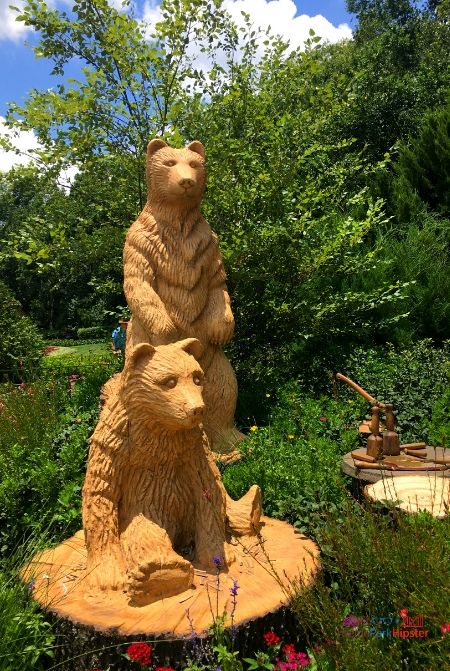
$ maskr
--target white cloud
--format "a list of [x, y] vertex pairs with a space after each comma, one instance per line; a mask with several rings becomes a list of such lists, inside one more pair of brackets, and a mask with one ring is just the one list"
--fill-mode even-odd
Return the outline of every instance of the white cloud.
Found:
[[[311, 29], [324, 41], [333, 43], [345, 39], [350, 39], [352, 35], [351, 27], [345, 23], [335, 26], [330, 21], [320, 14], [313, 16], [304, 14], [298, 15], [296, 6], [293, 0], [224, 0], [223, 7], [231, 15], [238, 27], [244, 26], [245, 22], [241, 12], [248, 14], [255, 29], [260, 28], [265, 31], [270, 26], [272, 35], [282, 36], [283, 40], [289, 43], [288, 51], [303, 47]], [[149, 38], [156, 23], [161, 20], [160, 5], [154, 0], [145, 0], [142, 18], [147, 25], [146, 33]], [[202, 67], [204, 56], [198, 52], [198, 57]], [[195, 50], [200, 45], [191, 45], [191, 49]], [[261, 53], [263, 50], [262, 43], [265, 38], [261, 37]]]
[[[42, 147], [35, 135], [33, 131], [22, 131], [18, 129], [13, 130], [5, 126], [5, 118], [0, 116], [0, 135], [7, 137], [11, 145], [15, 147], [19, 153], [12, 151], [8, 151], [0, 147], [0, 172], [7, 172], [13, 167], [19, 165], [27, 165], [31, 163], [37, 163], [33, 156], [33, 151]], [[58, 185], [66, 191], [70, 189], [76, 175], [80, 169], [75, 165], [70, 165], [60, 171], [58, 179]]]
[[7, 137], [10, 142], [20, 153], [18, 154], [13, 151], [7, 151], [0, 146], [0, 171], [5, 172], [9, 170], [15, 165], [26, 165], [33, 161], [32, 152], [40, 147], [38, 140], [32, 131], [13, 130], [4, 126], [5, 118], [0, 116], [0, 134]]
[[145, 0], [143, 7], [142, 20], [146, 26], [145, 35], [147, 39], [150, 39], [152, 33], [155, 25], [157, 22], [161, 21], [162, 17], [160, 7], [158, 3], [153, 0]]
[[335, 26], [322, 15], [310, 16], [305, 14], [297, 15], [297, 7], [292, 0], [231, 0], [225, 0], [224, 7], [231, 15], [238, 25], [243, 25], [242, 11], [250, 15], [250, 19], [256, 28], [266, 29], [270, 25], [272, 34], [281, 36], [289, 45], [289, 51], [302, 46], [309, 36], [310, 28], [325, 41], [334, 42], [352, 38], [352, 31], [346, 23]]
[[18, 41], [22, 39], [24, 34], [30, 29], [22, 23], [16, 21], [17, 12], [9, 7], [12, 4], [21, 10], [24, 4], [23, 0], [0, 0], [0, 39]]
[[80, 172], [79, 168], [75, 165], [71, 165], [61, 171], [59, 175], [58, 182], [59, 186], [65, 191], [69, 191], [74, 181], [76, 175]]

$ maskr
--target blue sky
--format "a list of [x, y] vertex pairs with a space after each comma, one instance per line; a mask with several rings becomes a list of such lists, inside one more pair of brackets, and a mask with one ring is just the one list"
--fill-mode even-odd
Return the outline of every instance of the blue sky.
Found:
[[[309, 28], [313, 28], [317, 34], [332, 41], [351, 36], [351, 30], [354, 26], [354, 17], [346, 12], [345, 0], [296, 0], [294, 5], [294, 0], [224, 0], [226, 7], [238, 21], [242, 9], [251, 15], [254, 21], [271, 25], [273, 32], [279, 33], [295, 47], [307, 37]], [[24, 0], [0, 0], [0, 70], [1, 74], [0, 99], [0, 133], [2, 118], [6, 113], [8, 101], [23, 103], [32, 88], [45, 89], [55, 85], [56, 79], [50, 75], [51, 63], [44, 59], [36, 59], [30, 47], [26, 47], [26, 42], [33, 43], [36, 39], [32, 32], [14, 21], [14, 14], [9, 8], [10, 3], [19, 7]], [[151, 22], [158, 18], [157, 0], [138, 0], [138, 6], [142, 17]], [[71, 0], [47, 0], [49, 5], [67, 9], [71, 4]], [[76, 77], [79, 71], [75, 63], [67, 69], [66, 76]], [[2, 158], [0, 149], [0, 170], [9, 168]], [[111, 4], [120, 5], [122, 0], [109, 0]]]

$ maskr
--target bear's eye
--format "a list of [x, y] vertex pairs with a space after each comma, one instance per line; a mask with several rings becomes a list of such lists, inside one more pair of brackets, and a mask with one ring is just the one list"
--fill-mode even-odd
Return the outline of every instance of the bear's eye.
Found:
[[176, 386], [177, 382], [177, 378], [173, 377], [170, 377], [165, 379], [160, 382], [159, 385], [168, 389], [172, 389]]
[[196, 374], [193, 375], [193, 381], [197, 386], [201, 386], [203, 382], [203, 378], [202, 375], [196, 373]]
[[196, 161], [191, 161], [189, 165], [190, 165], [190, 167], [194, 169], [198, 169], [200, 166], [200, 164]]
[[168, 160], [164, 162], [164, 165], [168, 167], [172, 167], [176, 165], [176, 161], [174, 160]]

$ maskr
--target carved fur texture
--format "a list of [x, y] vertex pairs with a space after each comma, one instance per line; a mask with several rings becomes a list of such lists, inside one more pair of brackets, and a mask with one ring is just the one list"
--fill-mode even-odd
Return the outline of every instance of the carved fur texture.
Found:
[[205, 346], [200, 362], [205, 372], [204, 391], [205, 410], [204, 425], [214, 451], [228, 453], [232, 452], [236, 444], [243, 436], [234, 428], [234, 417], [237, 395], [237, 384], [233, 370], [220, 348], [233, 337], [234, 321], [225, 280], [226, 278], [217, 238], [200, 212], [200, 205], [206, 182], [205, 156], [203, 146], [196, 140], [183, 149], [173, 149], [160, 140], [151, 140], [147, 150], [147, 168], [148, 200], [142, 212], [127, 234], [124, 250], [124, 290], [132, 316], [127, 335], [127, 348], [129, 352], [140, 343], [148, 342], [154, 345], [166, 344], [188, 337], [196, 337]]
[[88, 579], [92, 590], [112, 590], [127, 589], [132, 604], [141, 605], [187, 590], [192, 583], [194, 567], [209, 571], [214, 571], [213, 556], [220, 556], [224, 569], [231, 564], [234, 557], [229, 535], [253, 534], [258, 527], [261, 510], [260, 488], [254, 486], [240, 501], [234, 502], [227, 495], [201, 424], [205, 409], [202, 393], [204, 374], [197, 360], [203, 349], [198, 340], [190, 338], [173, 344], [156, 346], [144, 343], [135, 347], [126, 362], [123, 372], [110, 380], [107, 397], [91, 442], [87, 472], [83, 490], [83, 525], [88, 556]]

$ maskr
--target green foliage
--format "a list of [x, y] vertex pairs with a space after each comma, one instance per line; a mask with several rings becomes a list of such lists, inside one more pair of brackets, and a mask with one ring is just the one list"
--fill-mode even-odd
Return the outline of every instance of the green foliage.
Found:
[[428, 433], [431, 444], [436, 445], [440, 445], [447, 448], [450, 447], [450, 366], [449, 368], [449, 384], [447, 388], [433, 406], [431, 416]]
[[371, 155], [381, 158], [398, 140], [414, 135], [423, 115], [428, 109], [445, 103], [448, 95], [449, 73], [447, 51], [450, 29], [449, 22], [440, 20], [435, 14], [411, 0], [348, 0], [349, 11], [357, 13], [359, 21], [352, 46], [332, 65], [352, 74], [353, 80], [350, 86], [348, 102], [335, 120], [334, 126], [357, 138], [359, 148], [366, 145]]
[[[315, 646], [317, 669], [363, 669], [367, 671], [403, 671], [406, 662], [409, 669], [447, 669], [450, 650], [450, 637], [442, 635], [439, 627], [450, 620], [449, 561], [449, 520], [436, 520], [427, 515], [396, 515], [394, 519], [371, 508], [365, 508], [352, 503], [339, 518], [332, 514], [327, 519], [321, 541], [321, 560], [323, 569], [312, 587], [299, 593], [293, 606], [298, 618], [301, 632], [305, 635], [308, 645]], [[377, 633], [397, 625], [379, 624], [379, 618], [398, 617], [401, 609], [407, 609], [411, 615], [423, 614], [429, 637], [420, 639], [381, 638]], [[369, 624], [352, 627], [345, 624], [344, 618], [351, 615], [361, 620], [365, 618]]]
[[327, 398], [314, 399], [304, 395], [298, 385], [293, 383], [280, 390], [278, 405], [272, 410], [267, 427], [250, 427], [249, 436], [241, 448], [244, 457], [240, 462], [227, 468], [223, 475], [224, 484], [232, 497], [237, 498], [243, 495], [253, 483], [258, 484], [262, 489], [265, 514], [290, 520], [299, 529], [316, 535], [322, 524], [324, 516], [329, 509], [338, 510], [347, 497], [344, 479], [340, 471], [341, 456], [358, 445], [357, 423], [358, 411], [354, 404], [343, 404]]
[[406, 221], [412, 217], [420, 210], [420, 205], [424, 204], [430, 209], [447, 218], [450, 216], [450, 105], [433, 110], [424, 115], [418, 136], [410, 140], [409, 144], [400, 146], [398, 161], [395, 165], [395, 179], [393, 185], [393, 198], [396, 208], [397, 216], [400, 221]]
[[[428, 337], [440, 341], [448, 337], [450, 318], [450, 222], [422, 211], [420, 218], [417, 214], [410, 222], [401, 224], [391, 221], [389, 226], [376, 232], [376, 246], [380, 251], [380, 262], [365, 275], [354, 279], [351, 286], [358, 292], [369, 291], [383, 283], [397, 281], [407, 285], [407, 294], [402, 304], [404, 314], [396, 322], [389, 324], [382, 334], [382, 338], [402, 345], [408, 344], [412, 340]], [[389, 310], [389, 306], [384, 306], [384, 310]]]
[[[448, 394], [450, 355], [447, 342], [443, 349], [434, 348], [429, 340], [420, 341], [406, 349], [399, 351], [391, 347], [367, 350], [359, 348], [350, 356], [345, 369], [340, 371], [355, 381], [379, 400], [394, 403], [397, 409], [397, 428], [401, 435], [402, 443], [417, 440], [431, 441], [430, 421], [435, 404]], [[340, 382], [339, 392], [342, 398], [353, 399], [356, 394]], [[434, 423], [434, 437], [438, 427]], [[435, 419], [439, 416], [437, 409]]]
[[1, 178], [0, 207], [4, 209], [5, 225], [1, 232], [0, 265], [5, 278], [28, 308], [33, 319], [45, 330], [56, 330], [62, 333], [68, 327], [103, 325], [110, 323], [109, 313], [122, 299], [122, 269], [121, 258], [124, 236], [124, 227], [130, 224], [137, 210], [129, 209], [123, 193], [117, 190], [123, 183], [115, 179], [115, 166], [109, 161], [109, 178], [117, 184], [115, 192], [106, 199], [104, 174], [101, 189], [95, 189], [100, 178], [91, 169], [88, 185], [85, 175], [78, 176], [79, 185], [67, 193], [58, 188], [51, 176], [42, 176], [38, 171], [27, 168], [25, 173], [18, 169]]
[[0, 340], [0, 375], [2, 379], [23, 379], [30, 371], [38, 368], [41, 357], [41, 352], [43, 345], [41, 337], [36, 327], [31, 320], [23, 314], [21, 305], [15, 298], [10, 290], [4, 283], [0, 281], [0, 329], [2, 336]]
[[[16, 671], [19, 667], [21, 671], [40, 671], [48, 667], [49, 660], [53, 657], [54, 638], [50, 624], [45, 621], [43, 613], [39, 611], [37, 603], [31, 600], [29, 592], [26, 586], [20, 582], [19, 572], [30, 556], [33, 548], [21, 547], [7, 561], [3, 562], [0, 569], [0, 606], [1, 610], [0, 625], [0, 666], [3, 671]], [[33, 552], [39, 546], [34, 538]]]
[[85, 340], [90, 339], [95, 341], [100, 339], [104, 340], [106, 335], [104, 327], [94, 326], [89, 327], [79, 328], [76, 331], [78, 341], [79, 340]]
[[10, 552], [32, 530], [48, 529], [48, 533], [59, 537], [76, 531], [81, 525], [80, 512], [81, 492], [88, 447], [88, 440], [97, 421], [100, 387], [115, 371], [113, 366], [108, 367], [92, 362], [82, 367], [83, 377], [71, 384], [62, 377], [50, 376], [37, 380], [20, 390], [7, 385], [1, 390], [2, 410], [0, 417], [0, 549], [2, 554]]
[[117, 371], [121, 366], [122, 361], [113, 355], [107, 345], [102, 346], [99, 351], [93, 351], [95, 345], [86, 345], [88, 355], [72, 353], [66, 354], [59, 356], [54, 355], [45, 357], [42, 361], [42, 370], [44, 375], [57, 378], [66, 377], [73, 374], [88, 375], [92, 369], [102, 368], [106, 377]]

